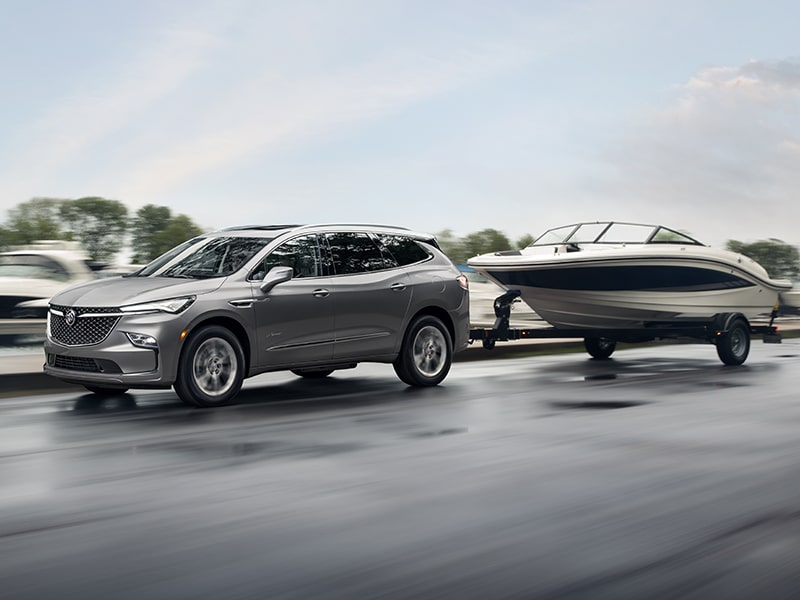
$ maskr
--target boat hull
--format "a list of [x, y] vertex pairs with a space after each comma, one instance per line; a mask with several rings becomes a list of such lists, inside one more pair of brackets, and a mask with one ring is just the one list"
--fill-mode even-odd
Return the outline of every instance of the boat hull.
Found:
[[747, 270], [737, 264], [704, 257], [688, 257], [684, 258], [641, 256], [624, 259], [607, 257], [603, 259], [574, 258], [563, 255], [549, 260], [542, 258], [523, 261], [516, 257], [504, 264], [481, 264], [480, 258], [470, 262], [471, 266], [506, 289], [519, 289], [522, 298], [542, 319], [559, 328], [636, 329], [656, 325], [706, 321], [721, 313], [741, 313], [749, 319], [770, 313], [778, 300], [778, 294], [784, 287], [783, 282], [772, 280]]
[[567, 294], [562, 291], [542, 288], [520, 287], [521, 297], [542, 319], [559, 328], [635, 329], [661, 324], [680, 324], [689, 322], [708, 321], [718, 314], [735, 312], [743, 314], [749, 319], [768, 314], [777, 299], [777, 292], [758, 286], [746, 289], [683, 293], [677, 292], [671, 293], [642, 291], [604, 292], [581, 290], [572, 290]]

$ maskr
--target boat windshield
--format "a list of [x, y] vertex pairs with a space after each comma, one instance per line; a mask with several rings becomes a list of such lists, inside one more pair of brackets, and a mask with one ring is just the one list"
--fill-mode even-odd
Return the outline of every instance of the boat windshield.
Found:
[[529, 245], [533, 246], [537, 246], [557, 244], [564, 244], [576, 228], [576, 225], [572, 225], [547, 231]]
[[556, 228], [546, 232], [534, 241], [530, 246], [538, 246], [564, 244], [587, 244], [591, 243], [626, 244], [663, 243], [702, 245], [701, 243], [687, 235], [662, 226], [627, 223], [609, 222], [592, 222]]
[[653, 234], [656, 228], [653, 226], [632, 224], [620, 223], [612, 223], [597, 241], [600, 243], [646, 243]]

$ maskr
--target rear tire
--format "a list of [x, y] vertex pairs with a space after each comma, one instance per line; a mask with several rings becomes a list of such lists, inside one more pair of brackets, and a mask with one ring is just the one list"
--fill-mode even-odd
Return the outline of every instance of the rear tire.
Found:
[[616, 341], [605, 338], [600, 338], [588, 337], [584, 339], [584, 345], [586, 350], [593, 358], [601, 360], [608, 359], [614, 352], [616, 345]]
[[320, 379], [328, 377], [329, 375], [333, 373], [334, 369], [315, 370], [311, 369], [295, 369], [290, 372], [298, 376], [310, 379]]
[[435, 386], [445, 379], [451, 366], [453, 353], [452, 339], [447, 329], [440, 319], [429, 315], [422, 315], [414, 320], [407, 329], [400, 352], [393, 364], [396, 373], [403, 382], [409, 385], [418, 387]]
[[178, 373], [174, 388], [181, 400], [187, 404], [202, 407], [215, 407], [227, 404], [235, 398], [241, 388], [244, 377], [245, 362], [241, 344], [232, 332], [222, 326], [208, 326], [200, 329], [191, 335], [182, 352], [179, 361]]
[[728, 331], [718, 336], [716, 340], [717, 353], [720, 359], [725, 365], [736, 366], [743, 364], [749, 355], [751, 337], [748, 323], [739, 317], [731, 325]]

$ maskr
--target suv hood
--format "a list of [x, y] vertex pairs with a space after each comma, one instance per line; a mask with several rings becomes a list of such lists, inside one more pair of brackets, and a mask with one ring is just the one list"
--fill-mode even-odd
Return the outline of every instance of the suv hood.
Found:
[[213, 291], [220, 287], [225, 278], [193, 280], [158, 277], [117, 277], [98, 280], [68, 288], [52, 297], [51, 303], [57, 305], [91, 307], [113, 307], [185, 296], [205, 294]]

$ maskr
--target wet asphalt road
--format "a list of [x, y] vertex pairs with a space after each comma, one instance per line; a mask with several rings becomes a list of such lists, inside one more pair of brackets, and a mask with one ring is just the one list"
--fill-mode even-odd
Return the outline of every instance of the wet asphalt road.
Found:
[[237, 406], [215, 410], [187, 409], [169, 392], [136, 392], [99, 403], [87, 394], [0, 399], [0, 596], [12, 599], [189, 598], [792, 598], [800, 593], [800, 342], [787, 339], [781, 346], [755, 343], [745, 367], [722, 367], [711, 345], [659, 346], [618, 351], [612, 361], [593, 361], [581, 354], [457, 363], [443, 387], [424, 390], [405, 389], [388, 366], [363, 365], [320, 383], [275, 373], [248, 381]]

